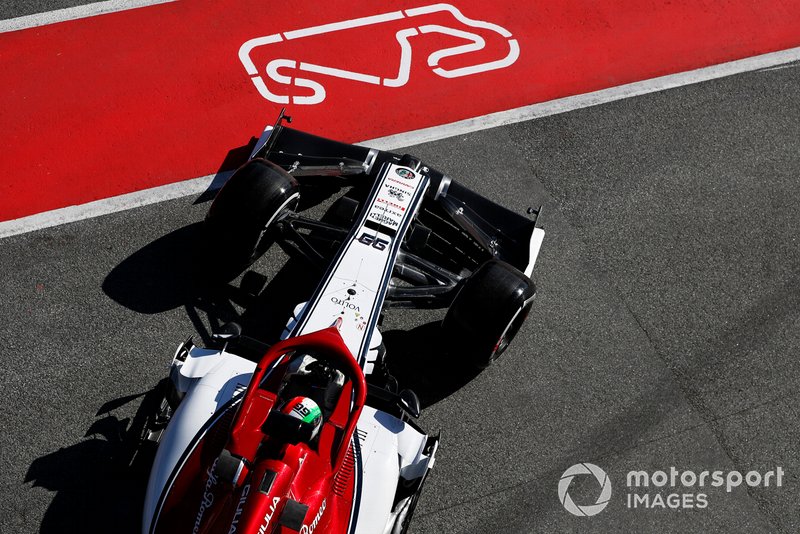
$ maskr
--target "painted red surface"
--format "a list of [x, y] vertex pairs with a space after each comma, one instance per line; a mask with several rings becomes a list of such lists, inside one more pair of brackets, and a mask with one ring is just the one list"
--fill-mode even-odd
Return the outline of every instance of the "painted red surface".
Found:
[[[316, 3], [193, 0], [158, 5], [0, 35], [0, 144], [1, 150], [0, 221], [217, 172], [229, 151], [245, 144], [275, 117], [281, 106], [259, 95], [237, 54], [241, 45], [252, 38], [429, 4], [422, 1], [328, 2]], [[317, 74], [307, 76], [325, 85], [326, 97], [319, 105], [288, 105], [295, 127], [346, 141], [358, 141], [421, 128], [800, 45], [800, 5], [797, 1], [595, 1], [531, 2], [456, 0], [452, 3], [468, 18], [491, 22], [508, 30], [519, 43], [520, 57], [508, 67], [457, 78], [439, 77], [426, 62], [430, 53], [467, 42], [438, 32], [409, 37], [412, 59], [408, 82], [400, 87], [388, 87]], [[401, 52], [395, 33], [406, 28], [434, 25], [477, 32], [486, 40], [483, 50], [442, 59], [438, 65], [448, 70], [504, 57], [508, 41], [495, 32], [466, 27], [444, 12], [275, 43], [254, 50], [252, 57], [262, 75], [269, 60], [283, 57], [392, 79], [398, 72]], [[307, 88], [272, 86], [273, 90], [304, 97], [312, 93]]]

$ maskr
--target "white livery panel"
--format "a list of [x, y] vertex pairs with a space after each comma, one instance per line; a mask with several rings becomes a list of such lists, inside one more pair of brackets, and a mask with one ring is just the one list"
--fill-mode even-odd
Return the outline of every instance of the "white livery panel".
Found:
[[305, 307], [291, 334], [295, 336], [312, 332], [336, 325], [348, 347], [364, 368], [371, 339], [383, 304], [386, 288], [391, 278], [396, 256], [409, 225], [416, 214], [429, 183], [428, 177], [407, 167], [394, 164], [386, 164], [367, 201], [367, 207], [334, 260], [331, 268], [312, 299]]
[[393, 524], [394, 515], [393, 504], [399, 477], [410, 480], [423, 475], [430, 465], [431, 459], [423, 455], [427, 437], [406, 423], [387, 413], [365, 406], [357, 424], [357, 436], [359, 441], [361, 460], [361, 474], [364, 490], [361, 494], [355, 524], [354, 534], [366, 534], [385, 533]]
[[188, 353], [185, 361], [173, 360], [170, 377], [178, 392], [185, 395], [161, 438], [148, 483], [143, 516], [143, 532], [149, 532], [152, 522], [159, 513], [160, 500], [165, 488], [171, 487], [173, 476], [177, 474], [176, 470], [201, 437], [210, 420], [223, 414], [221, 409], [246, 388], [256, 367], [255, 363], [230, 353], [193, 347]]

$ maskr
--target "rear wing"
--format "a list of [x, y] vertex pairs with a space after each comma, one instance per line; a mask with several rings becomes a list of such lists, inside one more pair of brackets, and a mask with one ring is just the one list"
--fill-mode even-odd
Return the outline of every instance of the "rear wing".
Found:
[[[532, 273], [545, 233], [539, 224], [541, 209], [528, 208], [527, 216], [512, 211], [473, 191], [433, 168], [422, 163], [431, 181], [426, 200], [432, 201], [445, 211], [453, 224], [477, 244], [484, 253], [477, 261], [495, 258], [509, 263], [530, 277]], [[282, 113], [276, 123], [266, 128], [251, 154], [251, 158], [265, 158], [280, 166], [294, 176], [338, 177], [347, 181], [375, 180], [383, 164], [387, 162], [398, 164], [402, 158], [401, 154], [336, 141], [290, 128], [283, 123], [292, 121]]]

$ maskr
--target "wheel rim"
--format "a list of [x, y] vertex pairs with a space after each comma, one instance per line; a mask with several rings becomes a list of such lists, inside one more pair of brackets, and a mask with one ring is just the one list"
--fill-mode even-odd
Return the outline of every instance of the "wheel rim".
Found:
[[269, 218], [260, 231], [250, 258], [250, 262], [254, 260], [264, 251], [264, 239], [270, 228], [277, 219], [286, 211], [295, 209], [299, 203], [300, 192], [295, 192], [285, 201], [281, 205], [270, 218]]
[[268, 229], [277, 218], [284, 212], [288, 209], [295, 209], [299, 202], [300, 192], [295, 192], [282, 204], [264, 225], [264, 230]]
[[526, 319], [531, 307], [530, 304], [519, 309], [512, 318], [495, 344], [492, 352], [491, 359], [493, 361], [499, 357], [506, 350]]

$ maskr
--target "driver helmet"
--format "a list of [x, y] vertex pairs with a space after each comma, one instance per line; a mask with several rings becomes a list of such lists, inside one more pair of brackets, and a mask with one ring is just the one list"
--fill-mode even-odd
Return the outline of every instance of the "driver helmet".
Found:
[[322, 425], [322, 413], [320, 408], [316, 402], [307, 397], [297, 396], [285, 403], [283, 407], [282, 412], [302, 421], [304, 423], [312, 426], [312, 430], [311, 439], [313, 440], [317, 435]]

